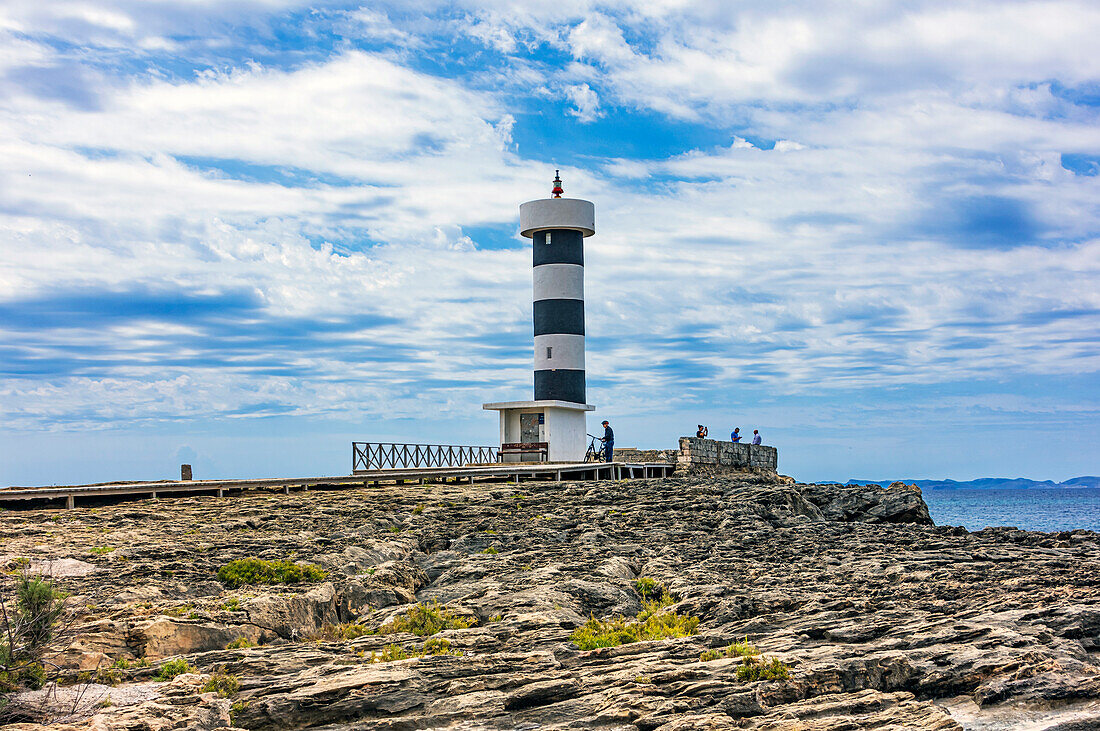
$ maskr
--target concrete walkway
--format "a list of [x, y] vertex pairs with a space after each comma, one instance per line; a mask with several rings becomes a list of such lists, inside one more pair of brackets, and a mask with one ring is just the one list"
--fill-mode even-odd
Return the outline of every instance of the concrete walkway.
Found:
[[11, 507], [31, 501], [63, 501], [66, 508], [75, 507], [77, 500], [85, 501], [124, 496], [143, 496], [155, 499], [173, 496], [207, 495], [222, 497], [228, 493], [262, 489], [280, 489], [287, 494], [292, 490], [347, 488], [385, 483], [404, 484], [410, 482], [491, 482], [531, 480], [607, 480], [629, 478], [647, 479], [670, 475], [674, 467], [671, 463], [612, 463], [529, 463], [360, 471], [348, 476], [177, 481], [126, 482], [42, 487], [12, 487], [0, 489], [0, 506]]

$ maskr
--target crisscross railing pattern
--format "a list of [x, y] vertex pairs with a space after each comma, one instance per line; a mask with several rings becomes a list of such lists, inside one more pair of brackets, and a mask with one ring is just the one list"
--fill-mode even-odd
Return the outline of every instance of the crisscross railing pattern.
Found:
[[497, 462], [498, 447], [486, 446], [474, 446], [353, 442], [353, 473], [377, 469], [394, 468], [446, 467]]

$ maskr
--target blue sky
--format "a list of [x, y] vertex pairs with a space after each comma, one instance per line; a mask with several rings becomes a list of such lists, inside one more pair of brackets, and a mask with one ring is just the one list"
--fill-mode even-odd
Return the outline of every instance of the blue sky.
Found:
[[169, 477], [191, 461], [198, 477], [339, 474], [349, 469], [351, 439], [491, 444], [497, 424], [480, 403], [529, 397], [530, 389], [530, 260], [516, 227], [519, 202], [546, 195], [556, 167], [569, 194], [596, 202], [598, 231], [586, 249], [589, 399], [615, 426], [622, 446], [667, 447], [705, 421], [715, 434], [757, 428], [780, 449], [782, 471], [803, 479], [1014, 476], [1056, 480], [1100, 470], [1100, 54], [1100, 8], [1091, 2], [852, 3], [792, 2], [396, 2], [9, 0], [0, 7], [0, 485]]

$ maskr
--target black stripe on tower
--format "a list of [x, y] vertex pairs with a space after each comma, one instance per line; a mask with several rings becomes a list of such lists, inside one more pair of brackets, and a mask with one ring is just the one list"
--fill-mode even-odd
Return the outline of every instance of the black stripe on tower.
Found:
[[[561, 229], [535, 232], [532, 238], [533, 260], [533, 266], [561, 263], [583, 265], [583, 237], [581, 232], [573, 230]], [[550, 244], [546, 243], [546, 234], [550, 234]]]
[[535, 370], [534, 375], [534, 400], [555, 400], [585, 404], [585, 371], [579, 370], [558, 369], [556, 370]]
[[584, 300], [570, 299], [546, 299], [533, 302], [534, 336], [557, 334], [585, 335], [584, 316]]

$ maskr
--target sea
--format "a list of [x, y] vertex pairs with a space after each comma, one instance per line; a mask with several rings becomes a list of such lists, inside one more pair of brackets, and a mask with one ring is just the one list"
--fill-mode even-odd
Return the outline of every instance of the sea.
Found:
[[1100, 488], [924, 488], [922, 494], [936, 525], [961, 525], [972, 531], [988, 527], [1011, 526], [1026, 530], [1043, 531], [1064, 531], [1083, 529], [1100, 532]]

